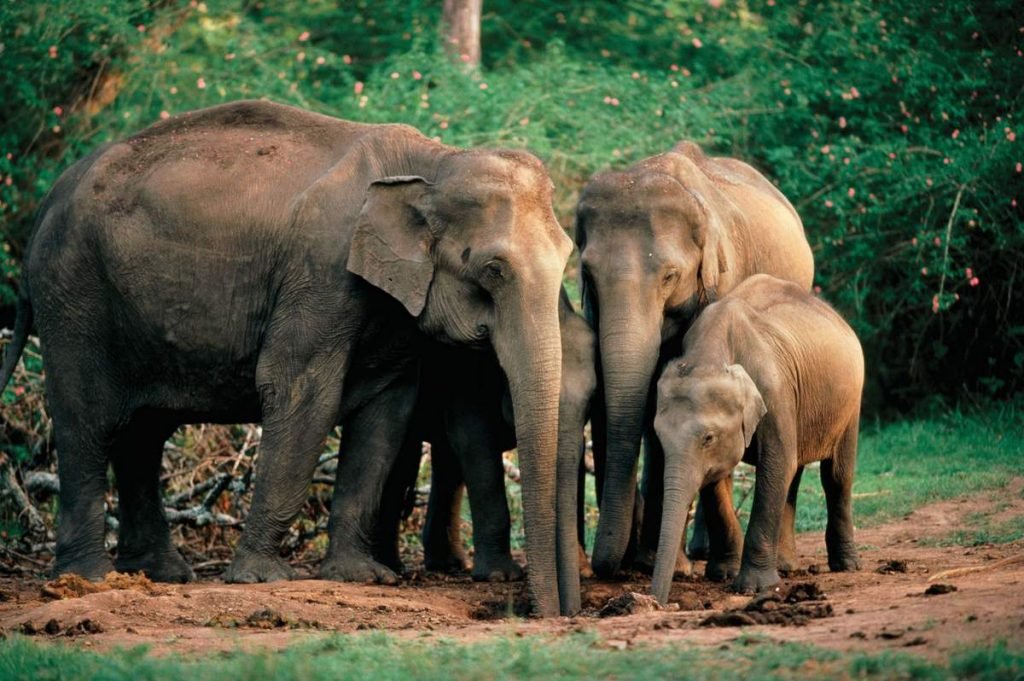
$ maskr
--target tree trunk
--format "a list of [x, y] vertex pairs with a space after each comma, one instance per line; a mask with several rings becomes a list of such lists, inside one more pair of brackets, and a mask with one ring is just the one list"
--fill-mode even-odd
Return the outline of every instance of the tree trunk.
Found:
[[474, 69], [480, 65], [480, 28], [482, 0], [443, 0], [442, 35], [445, 49], [452, 59], [468, 69]]

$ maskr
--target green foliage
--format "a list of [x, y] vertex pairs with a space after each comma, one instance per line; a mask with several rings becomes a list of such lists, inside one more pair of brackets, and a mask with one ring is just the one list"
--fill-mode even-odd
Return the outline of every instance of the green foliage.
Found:
[[402, 641], [383, 634], [329, 636], [280, 651], [234, 652], [194, 659], [179, 656], [153, 657], [143, 647], [102, 654], [60, 645], [41, 645], [15, 635], [0, 643], [0, 674], [3, 678], [143, 680], [168, 678], [215, 679], [346, 679], [355, 678], [410, 679], [620, 678], [641, 679], [728, 679], [733, 678], [782, 679], [858, 678], [887, 679], [1017, 679], [1024, 670], [1024, 654], [1001, 643], [969, 648], [941, 662], [893, 652], [877, 654], [838, 653], [806, 645], [759, 643], [750, 638], [745, 645], [708, 648], [680, 645], [612, 650], [590, 635], [577, 635], [554, 640], [536, 637], [491, 639], [486, 642], [467, 644], [450, 641]]
[[1024, 234], [1019, 112], [1024, 83], [1024, 9], [1014, 0], [967, 3], [950, 12], [931, 3], [814, 2], [801, 3], [659, 0], [655, 2], [527, 3], [488, 0], [483, 7], [484, 69], [471, 75], [450, 64], [437, 45], [438, 2], [217, 1], [197, 2], [158, 0], [4, 1], [0, 8], [4, 69], [0, 84], [0, 212], [6, 233], [0, 235], [0, 306], [9, 304], [34, 209], [61, 170], [101, 142], [115, 140], [164, 116], [243, 97], [264, 97], [355, 120], [408, 123], [449, 144], [529, 147], [546, 161], [558, 188], [555, 210], [568, 228], [577, 190], [592, 172], [666, 150], [682, 137], [751, 161], [776, 181], [802, 214], [818, 262], [817, 284], [850, 320], [864, 342], [869, 363], [869, 409], [905, 408], [929, 399], [960, 398], [965, 390], [995, 396], [1013, 394], [1024, 381], [1024, 287]]

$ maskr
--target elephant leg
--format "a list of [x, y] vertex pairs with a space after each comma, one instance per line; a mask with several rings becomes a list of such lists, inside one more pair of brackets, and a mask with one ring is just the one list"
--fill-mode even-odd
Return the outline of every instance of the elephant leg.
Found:
[[[301, 349], [284, 342], [280, 352], [270, 352], [260, 358], [257, 369], [257, 379], [262, 399], [263, 435], [256, 464], [254, 493], [245, 528], [234, 557], [224, 576], [226, 582], [243, 583], [266, 582], [293, 578], [294, 570], [279, 554], [282, 540], [305, 502], [316, 465], [326, 437], [334, 427], [340, 410], [345, 361], [342, 353], [326, 353], [303, 357]], [[296, 375], [281, 379], [282, 367], [303, 366]]]
[[402, 380], [379, 393], [344, 422], [339, 461], [328, 528], [330, 541], [328, 551], [320, 569], [321, 579], [370, 583], [397, 584], [398, 578], [393, 570], [374, 559], [374, 540], [379, 518], [380, 499], [400, 451], [409, 439], [407, 435], [418, 388], [414, 380]]
[[707, 564], [705, 568], [705, 577], [715, 581], [726, 581], [735, 577], [739, 571], [743, 541], [742, 531], [735, 513], [733, 502], [733, 478], [731, 474], [711, 485], [707, 485], [701, 492], [699, 508], [703, 508], [709, 544]]
[[798, 466], [792, 482], [789, 488], [780, 528], [780, 539], [778, 551], [777, 564], [779, 572], [784, 575], [794, 571], [798, 566], [795, 531], [796, 507], [800, 483], [804, 467]]
[[523, 569], [511, 556], [510, 542], [511, 522], [505, 488], [505, 475], [502, 456], [503, 448], [495, 433], [496, 429], [505, 426], [464, 405], [458, 410], [457, 419], [448, 426], [452, 448], [463, 472], [469, 498], [473, 532], [474, 557], [471, 573], [475, 581], [515, 581], [523, 578]]
[[686, 552], [688, 557], [692, 560], [702, 560], [708, 558], [710, 549], [709, 538], [709, 532], [706, 524], [704, 504], [702, 500], [698, 499], [692, 525], [692, 534]]
[[423, 530], [424, 559], [426, 570], [449, 573], [468, 570], [470, 565], [461, 541], [461, 511], [464, 486], [461, 468], [445, 437], [436, 437], [431, 446], [431, 486], [426, 519]]
[[115, 565], [118, 571], [128, 573], [142, 572], [153, 581], [179, 583], [191, 581], [194, 576], [191, 569], [174, 546], [164, 511], [160, 480], [160, 475], [164, 442], [173, 432], [173, 427], [157, 419], [136, 415], [114, 444], [111, 458], [118, 490], [119, 512], [119, 538]]
[[737, 591], [746, 593], [764, 590], [778, 583], [777, 559], [780, 534], [780, 522], [784, 513], [788, 491], [798, 468], [795, 423], [790, 421], [780, 424], [777, 419], [766, 417], [758, 431], [760, 449], [755, 484], [753, 506], [745, 540], [740, 570], [733, 584]]
[[835, 572], [859, 570], [861, 566], [857, 553], [854, 537], [854, 528], [852, 514], [852, 490], [857, 451], [858, 425], [855, 420], [844, 434], [833, 458], [821, 462], [820, 475], [826, 498], [828, 516], [826, 531], [826, 545], [830, 569]]
[[410, 503], [410, 496], [415, 499], [416, 485], [421, 457], [422, 445], [417, 434], [410, 434], [403, 444], [382, 492], [376, 535], [372, 543], [374, 559], [397, 573], [401, 573], [403, 569], [399, 548], [399, 536], [402, 520]]

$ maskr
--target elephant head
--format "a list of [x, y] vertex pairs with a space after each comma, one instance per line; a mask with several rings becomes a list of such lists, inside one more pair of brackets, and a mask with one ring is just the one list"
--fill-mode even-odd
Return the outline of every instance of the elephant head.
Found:
[[739, 364], [690, 367], [684, 358], [667, 365], [657, 385], [657, 412], [654, 425], [665, 452], [664, 505], [659, 545], [652, 584], [653, 595], [663, 604], [667, 602], [675, 568], [676, 554], [681, 541], [689, 506], [700, 489], [727, 476], [741, 460], [766, 409], [762, 396], [746, 371]]
[[623, 172], [608, 172], [594, 177], [583, 190], [577, 212], [577, 238], [581, 256], [582, 286], [585, 308], [598, 336], [598, 352], [606, 404], [608, 462], [592, 568], [606, 578], [617, 571], [628, 544], [634, 504], [636, 465], [648, 404], [662, 343], [684, 331], [699, 309], [716, 298], [734, 258], [727, 214], [720, 209], [721, 197], [705, 182], [695, 179], [683, 183], [676, 153], [654, 157]]
[[523, 152], [449, 151], [437, 163], [430, 176], [394, 176], [377, 180], [369, 187], [352, 242], [347, 269], [399, 300], [424, 331], [447, 342], [492, 345], [510, 386], [522, 476], [522, 488], [530, 587], [540, 614], [559, 614], [555, 550], [556, 489], [555, 484], [557, 432], [561, 363], [559, 300], [562, 274], [573, 245], [555, 219], [551, 204], [552, 183], [539, 160]]

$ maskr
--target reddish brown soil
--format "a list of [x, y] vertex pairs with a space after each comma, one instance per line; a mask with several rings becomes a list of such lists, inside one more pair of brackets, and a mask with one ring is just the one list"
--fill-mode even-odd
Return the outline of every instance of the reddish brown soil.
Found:
[[[558, 636], [577, 631], [596, 631], [608, 647], [623, 648], [639, 644], [723, 645], [745, 634], [848, 650], [897, 649], [938, 656], [964, 644], [1002, 640], [1024, 646], [1024, 558], [1024, 542], [967, 548], [937, 546], [934, 540], [946, 537], [970, 514], [987, 513], [1000, 520], [1024, 514], [1024, 479], [1016, 479], [1007, 489], [927, 506], [898, 521], [857, 532], [864, 569], [860, 573], [832, 574], [827, 570], [822, 536], [818, 533], [802, 535], [797, 542], [804, 571], [785, 580], [777, 597], [755, 602], [699, 578], [676, 581], [671, 598], [679, 610], [653, 610], [645, 598], [618, 600], [607, 609], [635, 613], [601, 618], [596, 613], [625, 592], [647, 593], [647, 578], [612, 583], [584, 582], [584, 615], [546, 620], [523, 618], [523, 584], [477, 584], [465, 579], [416, 574], [397, 588], [309, 580], [248, 586], [209, 580], [183, 586], [150, 584], [148, 580], [120, 577], [95, 590], [68, 581], [45, 588], [43, 579], [0, 579], [0, 630], [25, 632], [37, 638], [99, 648], [149, 644], [157, 654], [189, 654], [238, 648], [279, 647], [328, 633], [378, 629], [413, 638], [441, 636], [467, 641], [508, 634]], [[929, 581], [929, 577], [950, 569], [978, 566], [986, 570]], [[936, 583], [956, 586], [945, 594], [924, 595]]]

